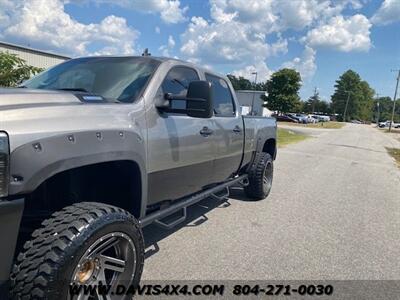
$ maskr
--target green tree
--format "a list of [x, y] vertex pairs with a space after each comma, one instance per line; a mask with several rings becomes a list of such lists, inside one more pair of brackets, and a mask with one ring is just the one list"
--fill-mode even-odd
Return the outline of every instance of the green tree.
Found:
[[373, 99], [374, 91], [367, 82], [362, 80], [359, 74], [352, 70], [348, 70], [340, 76], [335, 85], [335, 91], [331, 98], [332, 102], [332, 108], [333, 112], [339, 114], [339, 120], [343, 120], [343, 116], [345, 109], [347, 98], [349, 95], [349, 99], [346, 114], [346, 121], [349, 121], [353, 119], [368, 121], [372, 119], [373, 105]]
[[255, 83], [241, 76], [237, 77], [235, 75], [229, 74], [227, 76], [231, 82], [234, 89], [237, 90], [252, 90], [265, 91], [266, 89], [266, 83], [264, 82], [259, 82], [255, 84]]
[[326, 114], [330, 114], [330, 107], [329, 103], [321, 99], [318, 92], [315, 92], [307, 101], [303, 102], [303, 107], [302, 111], [305, 113], [317, 113], [315, 112]]
[[234, 89], [237, 90], [252, 90], [253, 88], [253, 84], [247, 79], [241, 76], [237, 77], [233, 75], [229, 74], [227, 76], [231, 82]]
[[43, 69], [27, 65], [25, 61], [17, 56], [16, 54], [11, 54], [7, 52], [0, 52], [0, 86], [7, 87], [12, 87], [17, 85], [34, 75], [42, 71]]
[[[373, 105], [374, 109], [373, 120], [376, 120], [378, 116], [378, 102], [379, 104], [379, 120], [380, 122], [384, 121], [391, 120], [392, 111], [393, 107], [393, 101], [391, 97], [380, 97], [375, 99], [374, 100]], [[396, 123], [400, 123], [400, 99], [397, 99], [396, 104], [395, 110], [394, 121]]]
[[301, 102], [298, 93], [301, 86], [301, 78], [300, 73], [293, 69], [284, 68], [272, 74], [271, 78], [266, 82], [266, 89], [268, 96], [263, 96], [264, 106], [268, 107], [271, 110], [275, 110], [279, 113], [284, 113], [292, 111], [298, 111], [301, 107]]

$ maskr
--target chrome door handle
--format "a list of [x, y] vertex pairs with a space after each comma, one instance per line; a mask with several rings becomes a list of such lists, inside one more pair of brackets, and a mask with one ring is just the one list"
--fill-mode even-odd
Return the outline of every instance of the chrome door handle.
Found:
[[206, 126], [204, 127], [200, 130], [200, 133], [201, 135], [206, 137], [211, 135], [213, 134], [213, 130], [210, 129]]
[[233, 132], [236, 133], [241, 133], [242, 130], [241, 129], [238, 125], [234, 127]]

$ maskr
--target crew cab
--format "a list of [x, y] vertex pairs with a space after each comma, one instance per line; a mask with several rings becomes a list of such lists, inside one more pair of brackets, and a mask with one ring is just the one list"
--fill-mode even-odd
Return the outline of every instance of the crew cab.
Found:
[[[276, 156], [276, 118], [241, 116], [235, 93], [227, 77], [180, 60], [144, 56], [140, 57], [89, 57], [73, 59], [45, 71], [16, 88], [0, 89], [0, 232], [3, 240], [0, 246], [0, 278], [4, 292], [12, 299], [69, 299], [71, 285], [91, 285], [106, 284], [114, 288], [120, 285], [135, 285], [139, 283], [144, 263], [143, 227], [154, 222], [164, 228], [170, 228], [185, 220], [187, 207], [209, 196], [221, 194], [235, 184], [240, 184], [249, 198], [261, 200], [267, 197], [271, 189], [273, 174], [273, 162]], [[166, 217], [181, 212], [174, 221], [165, 221]]]

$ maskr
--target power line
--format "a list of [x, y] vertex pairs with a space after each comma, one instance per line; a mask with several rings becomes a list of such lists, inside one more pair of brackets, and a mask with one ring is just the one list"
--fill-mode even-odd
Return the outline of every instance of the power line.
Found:
[[391, 70], [391, 72], [395, 72], [397, 71], [398, 73], [396, 84], [396, 86], [393, 101], [393, 106], [391, 120], [389, 127], [389, 133], [391, 130], [391, 128], [394, 121], [395, 105], [396, 103], [397, 93], [400, 77], [400, 69], [396, 69], [396, 70]]

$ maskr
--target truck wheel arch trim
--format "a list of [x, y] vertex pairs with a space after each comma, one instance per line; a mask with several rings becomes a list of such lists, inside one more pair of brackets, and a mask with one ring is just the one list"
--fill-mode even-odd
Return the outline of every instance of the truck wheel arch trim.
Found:
[[[98, 131], [74, 133], [74, 142], [69, 141], [71, 134], [64, 134], [30, 142], [23, 145], [15, 149], [11, 154], [11, 168], [10, 172], [11, 176], [16, 175], [24, 179], [21, 181], [10, 182], [10, 195], [29, 193], [34, 190], [43, 182], [47, 179], [61, 172], [80, 167], [100, 163], [116, 161], [131, 161], [137, 164], [141, 174], [142, 186], [145, 187], [147, 180], [145, 176], [146, 172], [145, 162], [146, 152], [143, 143], [139, 142], [138, 134], [134, 132], [124, 132], [123, 139], [120, 137], [121, 130], [117, 131], [102, 131], [102, 139], [98, 140]], [[32, 145], [41, 144], [41, 151], [39, 151]]]

